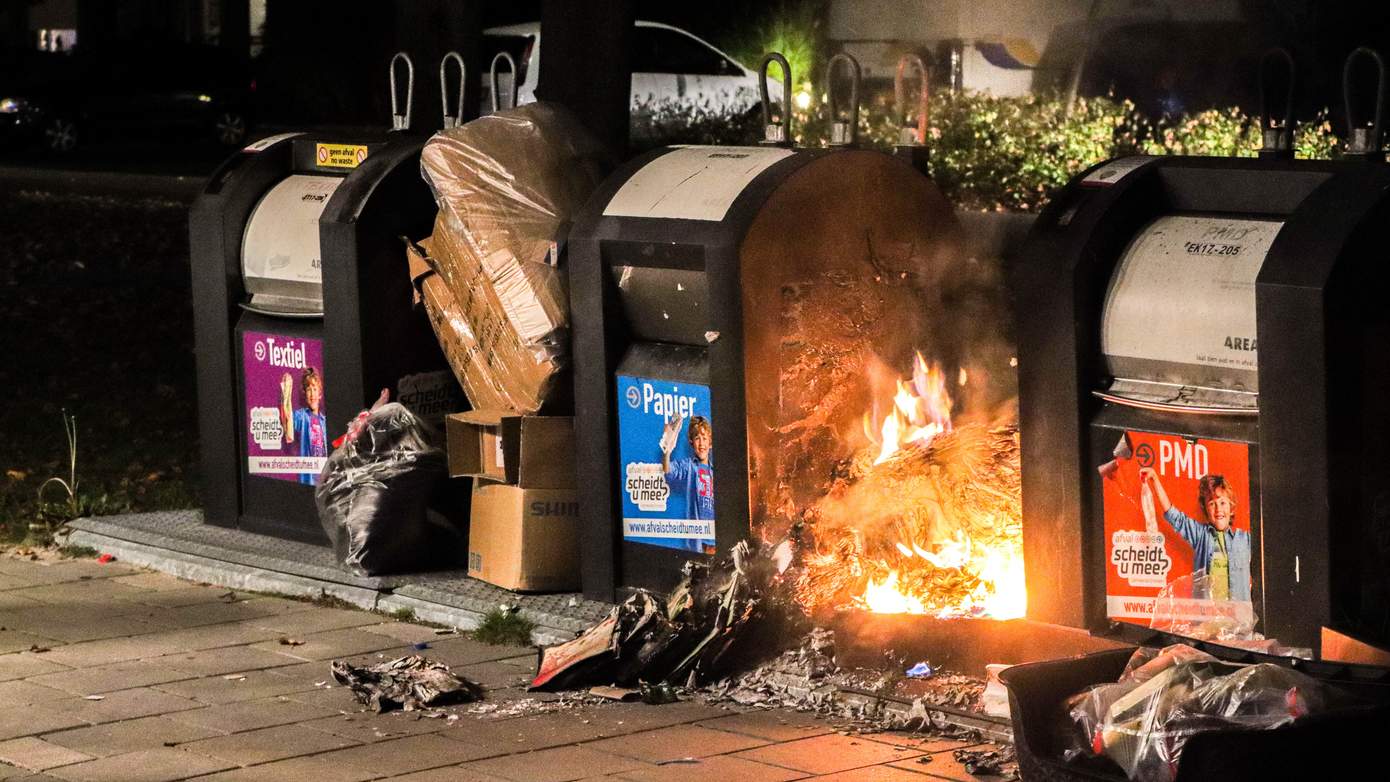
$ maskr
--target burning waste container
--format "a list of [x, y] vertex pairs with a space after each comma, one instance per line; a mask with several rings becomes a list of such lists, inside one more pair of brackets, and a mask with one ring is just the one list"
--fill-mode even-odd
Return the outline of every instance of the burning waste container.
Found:
[[324, 540], [314, 506], [314, 486], [336, 435], [384, 389], [426, 419], [437, 419], [458, 407], [462, 396], [422, 313], [414, 311], [400, 237], [420, 238], [428, 233], [437, 209], [418, 171], [423, 136], [410, 132], [409, 88], [405, 113], [396, 113], [395, 67], [403, 54], [392, 60], [393, 130], [389, 133], [356, 135], [289, 133], [254, 142], [216, 170], [191, 210], [190, 220], [205, 521], [315, 543]]
[[1383, 303], [1390, 281], [1382, 257], [1390, 175], [1375, 137], [1359, 161], [1317, 162], [1292, 159], [1290, 118], [1276, 123], [1265, 113], [1266, 148], [1259, 159], [1133, 157], [1106, 162], [1082, 173], [1058, 193], [1037, 221], [1017, 274], [1025, 553], [1031, 617], [1080, 627], [1151, 625], [1193, 637], [1251, 641], [1254, 629], [1285, 646], [1327, 651], [1327, 640], [1343, 633], [1382, 644], [1390, 640], [1390, 462], [1382, 445], [1390, 430], [1385, 344], [1390, 330]]
[[[833, 105], [834, 145], [829, 149], [792, 149], [787, 122], [769, 119], [762, 147], [665, 147], [632, 161], [605, 182], [576, 220], [569, 238], [580, 500], [584, 538], [584, 592], [592, 598], [611, 599], [619, 589], [643, 587], [664, 591], [678, 581], [684, 561], [729, 551], [738, 540], [760, 537], [774, 542], [797, 525], [801, 510], [822, 496], [837, 467], [864, 445], [864, 412], [873, 409], [878, 370], [912, 366], [914, 351], [925, 349], [956, 364], [969, 327], [988, 332], [994, 325], [944, 321], [950, 300], [972, 281], [953, 209], [931, 180], [900, 158], [855, 147], [855, 105], [844, 118]], [[784, 64], [784, 99], [792, 93]]]

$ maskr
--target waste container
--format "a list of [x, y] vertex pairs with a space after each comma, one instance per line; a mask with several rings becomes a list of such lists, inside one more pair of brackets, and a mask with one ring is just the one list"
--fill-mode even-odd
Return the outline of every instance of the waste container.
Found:
[[[854, 111], [847, 120], [838, 116], [833, 149], [792, 149], [786, 122], [768, 120], [767, 145], [744, 147], [667, 147], [633, 160], [606, 181], [576, 220], [569, 239], [579, 485], [583, 533], [584, 593], [603, 600], [626, 588], [668, 589], [678, 580], [685, 561], [729, 550], [763, 519], [784, 512], [781, 496], [825, 475], [808, 475], [797, 460], [808, 449], [791, 444], [791, 419], [809, 420], [813, 403], [804, 385], [788, 384], [788, 362], [801, 355], [789, 340], [801, 333], [810, 343], [842, 315], [859, 324], [866, 342], [894, 333], [892, 351], [900, 353], [921, 329], [913, 323], [925, 305], [922, 290], [948, 275], [962, 238], [950, 206], [928, 177], [891, 155], [854, 147]], [[856, 428], [868, 401], [860, 378], [844, 378], [845, 400], [822, 411], [837, 425]], [[858, 315], [817, 313], [818, 302], [832, 306], [835, 299], [864, 304]], [[784, 63], [784, 96], [792, 95]], [[769, 61], [763, 60], [763, 95]]]
[[230, 158], [214, 173], [191, 209], [190, 224], [205, 522], [300, 540], [326, 542], [315, 512], [313, 488], [334, 438], [384, 390], [429, 421], [462, 408], [462, 396], [422, 312], [414, 310], [402, 237], [417, 240], [429, 234], [437, 207], [419, 172], [420, 149], [427, 136], [409, 131], [409, 87], [405, 113], [395, 111], [396, 57], [392, 62], [393, 131], [377, 133], [287, 133], [256, 142]]
[[1013, 285], [1018, 298], [1024, 535], [1030, 617], [1098, 629], [1114, 622], [1149, 625], [1160, 590], [1193, 573], [1191, 587], [1179, 586], [1162, 604], [1174, 620], [1199, 633], [1215, 622], [1246, 622], [1287, 646], [1317, 649], [1328, 628], [1371, 641], [1390, 641], [1390, 458], [1382, 444], [1390, 434], [1390, 364], [1384, 359], [1390, 324], [1384, 303], [1390, 287], [1384, 253], [1390, 172], [1383, 162], [1292, 160], [1288, 128], [1271, 134], [1262, 158], [1136, 157], [1102, 163], [1078, 175], [1053, 198], [1034, 226]]

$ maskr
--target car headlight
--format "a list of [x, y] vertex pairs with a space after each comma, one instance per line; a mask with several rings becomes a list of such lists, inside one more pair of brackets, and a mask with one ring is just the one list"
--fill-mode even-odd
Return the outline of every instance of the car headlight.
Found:
[[0, 98], [0, 113], [17, 113], [27, 108], [28, 102], [22, 98], [7, 97], [5, 98]]

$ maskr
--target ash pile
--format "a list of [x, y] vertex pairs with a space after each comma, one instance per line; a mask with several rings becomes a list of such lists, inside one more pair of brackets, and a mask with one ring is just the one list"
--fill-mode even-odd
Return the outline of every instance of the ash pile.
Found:
[[661, 703], [682, 697], [748, 709], [786, 708], [818, 714], [846, 732], [920, 731], [951, 738], [980, 738], [980, 732], [952, 718], [951, 711], [983, 713], [984, 679], [933, 670], [923, 662], [911, 667], [887, 651], [882, 668], [843, 668], [836, 660], [834, 631], [814, 626], [793, 595], [799, 574], [793, 565], [796, 544], [789, 540], [775, 547], [759, 549], [741, 542], [727, 558], [714, 564], [686, 563], [683, 580], [666, 600], [641, 590], [613, 609], [608, 617], [570, 642], [542, 649], [531, 691], [554, 692], [581, 689], [612, 699]]

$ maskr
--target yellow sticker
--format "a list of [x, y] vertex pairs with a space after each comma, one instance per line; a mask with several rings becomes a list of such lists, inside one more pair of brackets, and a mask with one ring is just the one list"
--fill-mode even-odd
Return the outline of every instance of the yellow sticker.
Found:
[[350, 169], [355, 168], [368, 156], [368, 148], [364, 145], [321, 143], [317, 143], [315, 147], [317, 165], [322, 168], [341, 168]]

